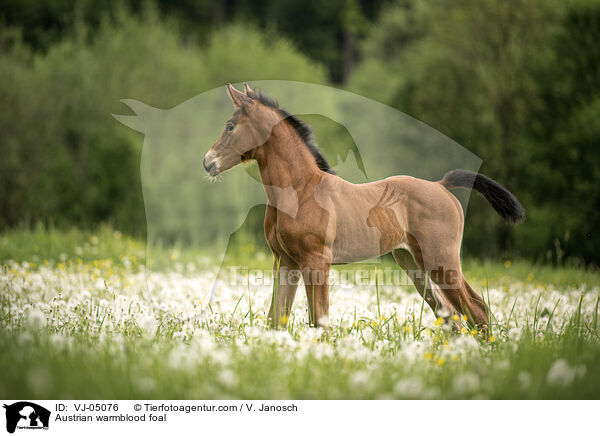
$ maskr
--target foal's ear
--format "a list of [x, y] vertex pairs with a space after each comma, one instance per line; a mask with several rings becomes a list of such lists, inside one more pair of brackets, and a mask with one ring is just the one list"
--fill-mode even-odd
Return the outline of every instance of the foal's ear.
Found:
[[247, 83], [246, 83], [244, 87], [244, 91], [247, 96], [251, 98], [254, 98], [256, 94], [255, 93], [249, 86]]
[[239, 91], [234, 87], [230, 84], [227, 84], [226, 89], [227, 87], [228, 94], [233, 103], [234, 107], [237, 109], [241, 109], [248, 113], [254, 106], [254, 103], [250, 97], [243, 93]]

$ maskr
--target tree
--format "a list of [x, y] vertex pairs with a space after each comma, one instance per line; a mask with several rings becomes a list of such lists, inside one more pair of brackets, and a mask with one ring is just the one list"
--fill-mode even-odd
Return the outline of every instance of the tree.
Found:
[[[462, 0], [430, 3], [407, 1], [389, 8], [382, 16], [381, 21], [363, 46], [365, 61], [350, 81], [350, 88], [377, 98], [429, 124], [472, 151], [483, 159], [482, 172], [498, 180], [522, 198], [527, 209], [529, 203], [526, 154], [521, 151], [527, 144], [529, 113], [541, 105], [541, 87], [536, 74], [547, 67], [551, 59], [549, 44], [557, 26], [560, 9], [558, 2], [533, 3], [522, 0], [514, 0], [502, 2]], [[496, 217], [479, 198], [473, 196], [470, 203], [465, 235], [465, 244], [471, 254], [493, 254], [512, 248], [513, 231]]]
[[570, 3], [561, 20], [561, 28], [550, 44], [553, 59], [552, 67], [540, 73], [537, 78], [542, 87], [543, 102], [531, 116], [530, 127], [531, 145], [528, 149], [528, 160], [536, 165], [530, 176], [532, 189], [540, 194], [536, 199], [539, 210], [545, 212], [540, 218], [540, 226], [550, 230], [546, 244], [548, 258], [556, 261], [576, 257], [586, 262], [600, 263], [598, 224], [600, 220], [600, 170], [597, 164], [600, 160], [600, 49], [600, 1], [575, 1]]

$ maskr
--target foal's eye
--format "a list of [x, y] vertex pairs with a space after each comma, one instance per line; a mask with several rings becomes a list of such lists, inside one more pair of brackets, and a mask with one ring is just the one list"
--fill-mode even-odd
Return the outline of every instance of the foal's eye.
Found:
[[231, 132], [234, 128], [235, 126], [232, 124], [227, 124], [225, 129], [227, 133], [228, 132]]

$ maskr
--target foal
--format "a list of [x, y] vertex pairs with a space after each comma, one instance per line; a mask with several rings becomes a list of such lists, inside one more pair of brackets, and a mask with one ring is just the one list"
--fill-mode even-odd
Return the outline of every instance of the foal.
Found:
[[486, 176], [463, 170], [448, 172], [441, 181], [433, 182], [406, 176], [396, 176], [370, 183], [353, 184], [336, 176], [314, 142], [310, 127], [278, 106], [271, 98], [246, 86], [243, 94], [228, 83], [227, 90], [235, 109], [222, 134], [204, 157], [203, 166], [213, 178], [245, 160], [256, 159], [268, 200], [264, 225], [265, 236], [275, 259], [274, 268], [278, 278], [269, 313], [269, 319], [275, 326], [285, 323], [291, 310], [300, 276], [304, 281], [308, 300], [310, 324], [325, 327], [329, 326], [329, 294], [328, 279], [330, 266], [364, 260], [392, 252], [397, 263], [408, 273], [417, 289], [436, 315], [449, 320], [454, 313], [467, 315], [470, 325], [487, 326], [489, 308], [463, 277], [460, 261], [460, 250], [464, 224], [462, 206], [449, 190], [456, 187], [472, 188], [481, 193], [504, 219], [513, 223], [523, 220], [526, 214], [517, 199], [507, 190]]

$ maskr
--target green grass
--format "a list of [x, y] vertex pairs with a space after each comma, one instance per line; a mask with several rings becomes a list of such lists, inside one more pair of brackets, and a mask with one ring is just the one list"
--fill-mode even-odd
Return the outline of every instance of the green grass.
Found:
[[[62, 348], [48, 335], [34, 335], [26, 342], [17, 334], [4, 334], [0, 340], [0, 363], [4, 369], [1, 377], [3, 397], [8, 398], [84, 398], [88, 399], [157, 398], [242, 398], [253, 399], [286, 398], [309, 399], [333, 398], [352, 399], [393, 398], [415, 398], [566, 399], [598, 399], [600, 346], [597, 341], [585, 340], [567, 331], [557, 339], [537, 341], [530, 337], [521, 338], [515, 351], [512, 343], [470, 354], [469, 359], [459, 364], [447, 362], [441, 368], [434, 362], [423, 360], [419, 365], [409, 364], [399, 355], [383, 355], [376, 364], [376, 374], [367, 362], [334, 355], [330, 357], [310, 357], [289, 361], [289, 351], [274, 344], [265, 344], [246, 355], [236, 355], [237, 345], [230, 345], [231, 361], [225, 370], [219, 358], [194, 353], [194, 362], [189, 367], [177, 368], [170, 367], [168, 357], [175, 347], [172, 341], [130, 337], [118, 342], [110, 340], [102, 343], [97, 339], [75, 334], [71, 344]], [[584, 365], [586, 374], [566, 386], [548, 384], [547, 375], [554, 362], [565, 355], [572, 365]], [[454, 385], [463, 374], [475, 374], [478, 385], [461, 390]], [[235, 374], [231, 381], [223, 377], [224, 371]]]
[[10, 260], [18, 262], [29, 262], [35, 266], [50, 262], [58, 263], [68, 260], [75, 261], [79, 259], [85, 262], [97, 260], [110, 259], [116, 263], [121, 264], [125, 255], [137, 264], [143, 264], [146, 256], [146, 247], [145, 242], [131, 238], [107, 226], [101, 226], [95, 231], [88, 231], [73, 229], [65, 231], [52, 228], [48, 229], [39, 226], [34, 229], [17, 229], [9, 230], [0, 235], [0, 264], [5, 264]]
[[463, 270], [468, 279], [483, 285], [487, 282], [497, 285], [509, 285], [517, 281], [528, 283], [543, 287], [549, 285], [560, 288], [589, 288], [600, 285], [600, 270], [594, 267], [586, 268], [565, 265], [560, 267], [544, 264], [534, 264], [528, 261], [518, 259], [502, 262], [491, 260], [482, 260], [467, 258], [463, 263]]
[[[67, 260], [75, 261], [79, 259], [85, 262], [109, 259], [115, 264], [122, 266], [125, 257], [138, 266], [145, 266], [146, 254], [146, 242], [123, 234], [107, 226], [101, 226], [96, 231], [72, 229], [67, 231], [52, 228], [20, 229], [10, 230], [0, 235], [0, 265], [5, 264], [10, 260], [18, 262], [27, 261], [35, 266], [48, 262], [58, 263]], [[534, 264], [528, 261], [516, 259], [503, 262], [495, 260], [482, 260], [468, 257], [463, 260], [463, 270], [468, 280], [479, 287], [508, 285], [516, 281], [534, 284], [544, 287], [550, 285], [562, 288], [588, 288], [600, 285], [600, 271], [596, 268], [584, 268], [572, 266], [563, 266], [557, 267], [545, 264]], [[161, 270], [171, 268], [174, 262], [184, 263], [191, 262], [203, 265], [208, 257], [214, 259], [215, 253], [208, 250], [184, 248], [179, 244], [172, 247], [155, 247], [151, 268]], [[270, 269], [274, 264], [270, 253], [257, 252], [247, 244], [227, 254], [226, 262], [231, 265], [242, 265], [251, 269]], [[381, 264], [373, 264], [369, 267], [395, 267], [393, 260], [388, 256], [383, 258]], [[365, 264], [351, 264], [334, 267], [339, 270], [350, 270], [358, 268], [364, 268]]]
[[[6, 232], [0, 238], [0, 355], [0, 390], [5, 398], [467, 398], [574, 398], [600, 398], [599, 276], [597, 271], [533, 265], [523, 261], [502, 262], [466, 260], [463, 267], [470, 281], [493, 303], [492, 338], [487, 339], [464, 324], [461, 334], [454, 333], [435, 319], [412, 288], [378, 286], [355, 290], [333, 289], [332, 297], [333, 326], [327, 331], [307, 327], [305, 298], [300, 290], [286, 329], [274, 331], [265, 327], [269, 296], [268, 287], [227, 288], [210, 307], [198, 301], [201, 282], [187, 282], [202, 274], [206, 254], [194, 250], [162, 249], [158, 271], [143, 275], [145, 244], [104, 227], [95, 232], [44, 230]], [[269, 257], [255, 256], [231, 261], [266, 269], [272, 267]], [[175, 272], [179, 264], [198, 261], [196, 272]]]

